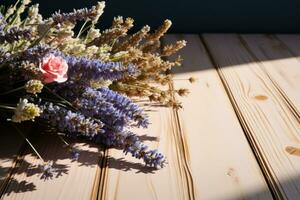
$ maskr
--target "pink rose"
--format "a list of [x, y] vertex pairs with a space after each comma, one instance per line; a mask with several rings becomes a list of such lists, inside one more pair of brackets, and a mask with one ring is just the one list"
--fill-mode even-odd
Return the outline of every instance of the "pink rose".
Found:
[[43, 74], [43, 82], [46, 83], [50, 83], [55, 81], [59, 83], [64, 82], [67, 80], [67, 76], [68, 66], [67, 62], [61, 57], [51, 54], [47, 57], [43, 58], [42, 62], [39, 67], [41, 71]]

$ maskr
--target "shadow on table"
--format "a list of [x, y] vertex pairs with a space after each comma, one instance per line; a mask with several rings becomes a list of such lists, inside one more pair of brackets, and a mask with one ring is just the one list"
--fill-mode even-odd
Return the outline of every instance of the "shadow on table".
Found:
[[[69, 174], [67, 173], [74, 167], [103, 165], [99, 167], [102, 168], [106, 167], [124, 171], [134, 170], [137, 173], [154, 173], [155, 168], [147, 167], [144, 164], [131, 162], [121, 158], [117, 159], [112, 157], [103, 157], [105, 148], [82, 139], [66, 139], [71, 144], [81, 144], [79, 160], [73, 160], [69, 150], [59, 138], [57, 135], [51, 134], [38, 134], [38, 130], [29, 136], [30, 140], [46, 162], [50, 161], [54, 162], [53, 167], [54, 171], [52, 176], [47, 177], [43, 177], [42, 163], [34, 153], [30, 147], [21, 140], [19, 134], [10, 129], [6, 130], [2, 129], [2, 133], [0, 143], [1, 146], [0, 151], [0, 194], [21, 193], [36, 190], [36, 185], [34, 184], [34, 180], [43, 179], [51, 182], [51, 179], [55, 179]], [[140, 136], [140, 141], [157, 141], [156, 137], [145, 135]], [[14, 162], [16, 163], [13, 169], [9, 166]], [[21, 153], [19, 149], [24, 143]], [[106, 162], [101, 162], [104, 158]], [[8, 163], [6, 167], [4, 163]]]
[[[205, 34], [203, 35], [198, 35], [194, 34], [190, 35], [186, 35], [186, 38], [179, 34], [171, 34], [173, 39], [180, 40], [184, 39], [187, 40], [187, 46], [174, 55], [169, 58], [173, 61], [179, 54], [183, 59], [182, 66], [173, 68], [171, 73], [177, 74], [184, 73], [193, 72], [212, 69], [217, 66], [219, 68], [230, 67], [259, 61], [253, 55], [247, 46], [245, 41], [240, 37], [238, 37], [239, 45], [244, 44], [241, 48], [245, 51], [244, 55], [248, 53], [248, 56], [240, 57], [235, 55], [240, 53], [233, 51], [231, 43], [229, 42], [224, 45], [223, 46], [222, 41], [229, 41], [233, 35], [239, 36], [235, 34], [223, 34], [215, 39], [216, 44], [212, 44], [205, 38]], [[268, 54], [264, 54], [265, 60], [262, 59], [261, 61], [268, 61], [284, 59], [295, 57], [300, 57], [300, 47], [297, 51], [287, 47], [285, 43], [280, 40], [276, 35], [266, 34], [266, 38], [274, 44], [273, 49], [285, 49], [284, 53], [279, 53], [275, 56], [273, 53], [271, 58]], [[228, 58], [231, 62], [218, 62], [218, 59], [227, 59], [225, 56], [220, 54], [217, 57], [213, 50], [216, 46], [224, 52], [232, 52], [233, 59]], [[263, 45], [265, 44], [257, 42], [258, 48], [265, 52]], [[168, 44], [168, 42], [163, 42], [163, 44]], [[299, 42], [298, 46], [300, 46], [300, 37]], [[295, 35], [289, 35], [292, 37]]]

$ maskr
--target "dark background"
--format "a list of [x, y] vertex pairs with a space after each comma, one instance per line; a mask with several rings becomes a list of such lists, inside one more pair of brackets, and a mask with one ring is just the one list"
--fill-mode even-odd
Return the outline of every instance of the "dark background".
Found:
[[[102, 16], [100, 26], [105, 27], [109, 26], [114, 16], [120, 15], [125, 17], [129, 16], [135, 19], [136, 28], [140, 28], [142, 25], [147, 24], [154, 28], [161, 24], [165, 18], [172, 19], [173, 25], [171, 32], [197, 33], [208, 32], [226, 32], [269, 33], [273, 32], [282, 33], [300, 33], [300, 0], [107, 0], [104, 15]], [[53, 12], [59, 10], [66, 11], [70, 11], [74, 8], [89, 7], [98, 2], [94, 0], [34, 0], [32, 1], [40, 4], [41, 13], [48, 17]], [[0, 0], [0, 4], [12, 4], [15, 0]]]

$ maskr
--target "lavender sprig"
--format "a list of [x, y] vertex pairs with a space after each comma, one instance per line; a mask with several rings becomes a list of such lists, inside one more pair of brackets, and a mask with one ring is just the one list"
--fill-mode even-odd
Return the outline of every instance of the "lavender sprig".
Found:
[[62, 132], [74, 133], [75, 134], [80, 133], [80, 134], [85, 136], [92, 137], [101, 132], [101, 128], [103, 127], [103, 123], [100, 120], [88, 118], [81, 114], [77, 112], [76, 113], [66, 109], [66, 108], [46, 102], [40, 106], [43, 112], [42, 113], [40, 117], [49, 121], [49, 122], [52, 126], [57, 127], [58, 130]]
[[123, 78], [129, 75], [133, 75], [137, 73], [137, 69], [134, 65], [130, 64], [126, 66], [119, 62], [104, 62], [100, 60], [95, 59], [91, 59], [83, 57], [77, 57], [68, 55], [64, 55], [57, 53], [55, 54], [62, 56], [67, 62], [69, 66], [68, 76], [70, 77], [70, 80], [78, 81], [79, 79], [81, 83], [88, 83], [92, 80], [98, 81], [96, 80], [118, 80]]
[[97, 7], [95, 6], [93, 6], [93, 7], [89, 9], [85, 8], [76, 10], [74, 8], [74, 11], [69, 13], [60, 13], [60, 11], [55, 13], [52, 15], [52, 19], [55, 24], [60, 24], [67, 21], [72, 23], [76, 23], [76, 21], [82, 21], [87, 20], [87, 19], [92, 21], [96, 19], [97, 19], [98, 15]]
[[156, 150], [148, 150], [148, 147], [139, 140], [138, 136], [129, 131], [115, 132], [108, 128], [104, 127], [105, 133], [106, 134], [100, 134], [95, 136], [96, 142], [104, 144], [110, 147], [114, 147], [122, 149], [125, 154], [129, 153], [134, 157], [138, 159], [143, 159], [144, 163], [148, 166], [157, 168], [159, 167], [163, 167], [166, 161], [165, 157], [160, 153]]
[[0, 31], [0, 44], [5, 42], [12, 43], [18, 41], [18, 40], [23, 39], [30, 40], [32, 34], [30, 29], [22, 29], [17, 27], [13, 27], [5, 31]]
[[[94, 117], [98, 118], [106, 124], [108, 124], [113, 127], [117, 130], [121, 131], [126, 127], [130, 125], [137, 125], [145, 128], [148, 126], [149, 122], [147, 118], [143, 113], [143, 109], [126, 97], [125, 97], [118, 93], [106, 88], [102, 88], [98, 90], [94, 89], [90, 87], [84, 87], [77, 84], [66, 84], [64, 87], [57, 91], [64, 97], [75, 104], [81, 112], [87, 116]], [[136, 122], [133, 124], [131, 122]]]
[[140, 126], [146, 129], [149, 124], [149, 122], [147, 118], [143, 113], [144, 111], [138, 105], [134, 103], [128, 98], [118, 93], [107, 88], [101, 88], [97, 91], [99, 91], [104, 99], [108, 102], [112, 103], [114, 106], [116, 108], [122, 113], [134, 121], [137, 121], [137, 126]]

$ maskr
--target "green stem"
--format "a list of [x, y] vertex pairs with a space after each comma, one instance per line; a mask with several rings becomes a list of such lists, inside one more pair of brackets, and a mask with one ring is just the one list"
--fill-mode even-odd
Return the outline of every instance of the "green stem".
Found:
[[12, 125], [17, 131], [25, 140], [29, 145], [35, 153], [39, 158], [40, 159], [43, 161], [44, 164], [46, 162], [44, 160], [32, 144], [26, 136], [13, 124]]
[[5, 95], [18, 91], [22, 89], [24, 89], [25, 86], [21, 86], [21, 87], [16, 88], [8, 91], [0, 94], [1, 95]]
[[4, 105], [0, 105], [0, 109], [1, 108], [12, 110], [15, 110], [17, 108], [13, 107]]
[[86, 31], [84, 30], [86, 23], [87, 25], [88, 20], [87, 19], [81, 27], [76, 38], [79, 38], [83, 32], [83, 30]]
[[69, 147], [70, 147], [70, 145], [62, 136], [58, 135], [58, 136], [63, 143]]

